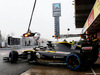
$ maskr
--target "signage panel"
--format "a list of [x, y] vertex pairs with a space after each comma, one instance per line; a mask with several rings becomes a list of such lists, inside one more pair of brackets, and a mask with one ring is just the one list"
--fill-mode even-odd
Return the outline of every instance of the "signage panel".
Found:
[[100, 0], [96, 0], [94, 7], [93, 7], [91, 12], [85, 24], [83, 30], [83, 34], [89, 27], [89, 25], [90, 27], [93, 22], [97, 17], [100, 13]]
[[92, 23], [94, 19], [94, 10], [93, 8], [88, 18], [88, 25], [89, 27]]
[[61, 12], [61, 4], [59, 3], [54, 3], [53, 6], [53, 11], [56, 12]]
[[54, 3], [53, 6], [53, 17], [61, 16], [61, 4], [59, 3]]

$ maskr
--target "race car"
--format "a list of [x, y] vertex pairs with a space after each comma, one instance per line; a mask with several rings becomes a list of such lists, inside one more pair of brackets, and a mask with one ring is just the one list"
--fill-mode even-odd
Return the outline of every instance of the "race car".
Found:
[[[72, 70], [77, 70], [84, 66], [84, 65], [88, 65], [92, 64], [97, 60], [98, 56], [98, 50], [97, 48], [94, 47], [89, 44], [86, 44], [86, 43], [82, 45], [81, 46], [76, 44], [74, 45], [74, 49], [71, 48], [72, 43], [70, 43], [66, 41], [61, 42], [57, 42], [53, 44], [53, 43], [49, 41], [47, 45], [49, 46], [45, 47], [36, 47], [32, 49], [34, 50], [26, 50], [19, 54], [17, 51], [12, 51], [9, 53], [9, 57], [4, 57], [3, 60], [6, 60], [10, 62], [11, 63], [15, 63], [20, 59], [18, 58], [22, 59], [26, 59], [30, 64], [30, 62], [39, 63], [52, 63], [50, 62], [55, 63], [66, 63], [67, 67]], [[96, 51], [95, 49], [96, 49], [97, 49]]]

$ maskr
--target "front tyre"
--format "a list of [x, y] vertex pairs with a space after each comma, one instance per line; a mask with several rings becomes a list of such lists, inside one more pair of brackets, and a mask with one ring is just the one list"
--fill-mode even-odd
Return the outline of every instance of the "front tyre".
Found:
[[66, 64], [69, 69], [72, 70], [77, 70], [81, 67], [81, 63], [82, 64], [80, 55], [76, 54], [69, 54], [71, 55], [67, 56], [66, 60]]
[[18, 52], [16, 51], [11, 51], [9, 54], [9, 62], [12, 63], [16, 63], [18, 60]]

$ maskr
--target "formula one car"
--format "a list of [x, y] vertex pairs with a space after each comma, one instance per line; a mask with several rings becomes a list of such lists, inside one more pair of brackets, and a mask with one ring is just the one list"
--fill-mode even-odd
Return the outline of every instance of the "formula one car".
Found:
[[71, 47], [72, 43], [68, 43], [67, 41], [59, 42], [58, 42], [55, 44], [53, 44], [49, 41], [47, 45], [49, 46], [45, 47], [36, 47], [32, 49], [34, 50], [26, 50], [24, 51], [20, 54], [19, 55], [17, 51], [12, 51], [9, 53], [9, 57], [4, 57], [3, 60], [7, 60], [11, 63], [15, 63], [17, 62], [19, 58], [24, 59], [25, 59], [29, 62], [42, 63], [52, 63], [50, 62], [54, 63], [52, 62], [57, 63], [66, 63], [67, 67], [72, 70], [77, 70], [81, 68], [83, 66], [87, 64], [88, 65], [92, 64], [97, 60], [98, 56], [98, 50], [97, 48], [85, 43], [85, 44], [81, 46], [77, 45], [74, 45], [74, 46], [73, 50]]

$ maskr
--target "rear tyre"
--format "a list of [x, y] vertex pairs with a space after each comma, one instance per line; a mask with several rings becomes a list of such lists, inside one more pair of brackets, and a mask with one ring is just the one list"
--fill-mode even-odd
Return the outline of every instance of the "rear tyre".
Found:
[[82, 65], [81, 56], [78, 54], [69, 54], [71, 55], [67, 56], [66, 60], [66, 64], [69, 69], [72, 70], [78, 70]]
[[18, 60], [18, 52], [16, 51], [11, 51], [9, 54], [9, 62], [12, 63], [16, 63]]

